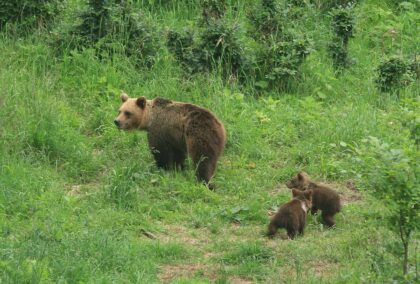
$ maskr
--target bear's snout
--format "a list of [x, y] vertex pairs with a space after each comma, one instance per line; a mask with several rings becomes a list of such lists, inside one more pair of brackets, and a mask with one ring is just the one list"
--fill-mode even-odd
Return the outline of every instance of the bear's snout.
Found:
[[118, 128], [120, 128], [120, 121], [116, 119], [115, 118], [114, 123]]

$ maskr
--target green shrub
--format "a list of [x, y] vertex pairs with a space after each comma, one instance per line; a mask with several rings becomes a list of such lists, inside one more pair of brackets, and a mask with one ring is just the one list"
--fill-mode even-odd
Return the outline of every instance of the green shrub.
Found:
[[330, 13], [331, 19], [331, 26], [333, 31], [337, 38], [341, 39], [344, 46], [347, 47], [348, 42], [350, 37], [354, 36], [353, 35], [354, 17], [353, 6], [344, 6], [346, 7], [341, 7], [333, 9]]
[[333, 61], [333, 65], [337, 72], [341, 72], [344, 68], [348, 67], [349, 63], [348, 52], [346, 46], [339, 40], [332, 40], [332, 41], [328, 43], [328, 51]]
[[17, 23], [21, 25], [20, 30], [24, 27], [34, 27], [47, 24], [59, 11], [60, 5], [61, 0], [15, 0], [11, 1], [5, 0], [0, 2], [0, 31], [4, 30], [5, 25], [8, 23]]
[[245, 68], [247, 62], [245, 57], [243, 48], [236, 35], [237, 30], [237, 26], [230, 25], [225, 21], [222, 20], [209, 23], [205, 28], [200, 35], [200, 40], [199, 49], [203, 51], [204, 61], [208, 62], [208, 66], [212, 66], [213, 68], [220, 65], [222, 69], [223, 76], [226, 80], [231, 75], [238, 77]]
[[212, 21], [220, 19], [223, 17], [226, 11], [227, 5], [225, 0], [203, 0], [201, 1], [202, 11], [202, 23], [205, 24], [209, 24], [211, 20]]
[[199, 48], [192, 31], [186, 30], [183, 32], [169, 31], [167, 37], [167, 46], [169, 50], [175, 57], [175, 58], [186, 72], [188, 74], [193, 74], [201, 72], [205, 72], [209, 70], [208, 64], [205, 60], [204, 56], [204, 52]]
[[348, 67], [350, 62], [348, 56], [348, 41], [353, 35], [354, 19], [354, 15], [353, 6], [349, 5], [344, 7], [342, 6], [333, 9], [329, 14], [331, 18], [331, 28], [334, 34], [334, 35], [328, 44], [328, 51], [333, 61], [333, 65], [337, 73], [339, 73], [344, 69]]
[[263, 88], [272, 88], [287, 89], [292, 81], [300, 77], [299, 70], [306, 57], [311, 51], [311, 43], [307, 36], [295, 29], [294, 22], [298, 22], [299, 14], [295, 12], [301, 8], [293, 6], [298, 3], [283, 3], [287, 8], [280, 13], [280, 9], [275, 1], [271, 0], [263, 0], [248, 13], [248, 18], [251, 24], [250, 33], [257, 43], [256, 66], [256, 86]]
[[80, 24], [68, 27], [62, 27], [56, 30], [53, 36], [53, 45], [61, 52], [66, 49], [74, 50], [72, 49], [94, 48], [100, 57], [112, 56], [115, 53], [121, 53], [132, 58], [136, 65], [140, 67], [144, 66], [149, 68], [154, 64], [159, 45], [158, 37], [154, 27], [149, 23], [141, 12], [135, 9], [133, 4], [130, 2], [110, 0], [89, 0], [87, 7], [84, 11], [79, 13], [77, 17], [80, 21]]
[[414, 62], [410, 64], [405, 60], [401, 58], [397, 57], [393, 57], [381, 63], [377, 69], [378, 75], [376, 80], [376, 84], [379, 90], [383, 92], [388, 92], [397, 91], [403, 87], [408, 85], [414, 81], [418, 73], [418, 63]]
[[389, 212], [387, 216], [389, 226], [393, 230], [400, 236], [403, 246], [403, 273], [407, 275], [408, 269], [408, 247], [413, 233], [420, 229], [420, 192], [418, 187], [419, 183], [420, 167], [417, 165], [420, 158], [419, 152], [414, 143], [410, 140], [397, 149], [388, 144], [374, 137], [370, 137], [360, 148], [356, 149], [358, 159], [362, 164], [364, 168], [363, 180], [364, 186], [372, 195], [385, 203]]

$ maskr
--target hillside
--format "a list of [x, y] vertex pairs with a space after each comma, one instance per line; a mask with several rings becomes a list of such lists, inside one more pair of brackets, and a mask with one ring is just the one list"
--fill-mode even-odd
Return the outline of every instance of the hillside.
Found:
[[[418, 185], [419, 101], [420, 88], [418, 67], [420, 40], [418, 24], [420, 20], [420, 1], [361, 0], [351, 8], [353, 19], [352, 34], [344, 45], [348, 55], [338, 68], [328, 49], [335, 37], [331, 25], [333, 1], [276, 1], [277, 13], [272, 18], [282, 20], [269, 32], [261, 32], [256, 25], [267, 12], [261, 8], [260, 1], [203, 1], [225, 3], [222, 20], [225, 25], [206, 26], [206, 16], [199, 1], [117, 1], [107, 10], [112, 16], [107, 28], [113, 31], [96, 41], [85, 36], [79, 11], [88, 11], [84, 0], [68, 0], [61, 3], [48, 25], [19, 22], [3, 23], [0, 15], [0, 224], [0, 283], [362, 283], [415, 283], [418, 279], [419, 232], [415, 226], [408, 251], [408, 274], [402, 277], [402, 246], [398, 235], [386, 223], [393, 209], [372, 193], [371, 175], [363, 162], [371, 141], [383, 149], [410, 149], [417, 168], [412, 171], [415, 201], [420, 202]], [[225, 125], [228, 137], [225, 151], [219, 162], [213, 191], [196, 182], [191, 162], [185, 171], [164, 171], [157, 168], [148, 147], [146, 133], [120, 131], [112, 124], [120, 104], [121, 90], [132, 96], [160, 97], [197, 104], [213, 111]], [[289, 241], [281, 230], [273, 240], [265, 236], [269, 218], [280, 205], [290, 200], [291, 194], [284, 184], [299, 170], [307, 171], [315, 180], [330, 184], [339, 192], [344, 205], [334, 229], [324, 229], [318, 216], [309, 215], [304, 236]], [[403, 74], [391, 91], [378, 87], [378, 67], [389, 58], [398, 58], [417, 68]], [[131, 19], [139, 15], [137, 33], [127, 33]], [[218, 43], [210, 45], [204, 39], [215, 37]], [[117, 3], [130, 3], [128, 13]], [[181, 38], [186, 45], [180, 54]], [[188, 30], [195, 35], [188, 39]]]

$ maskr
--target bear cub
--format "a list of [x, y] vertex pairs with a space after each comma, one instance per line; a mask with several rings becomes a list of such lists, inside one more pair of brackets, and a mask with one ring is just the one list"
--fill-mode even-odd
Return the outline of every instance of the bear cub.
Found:
[[304, 172], [299, 172], [295, 177], [286, 184], [287, 187], [291, 189], [298, 189], [303, 191], [308, 190], [312, 190], [312, 204], [311, 213], [314, 214], [319, 210], [323, 211], [322, 212], [322, 220], [323, 224], [329, 227], [333, 227], [335, 224], [334, 215], [339, 212], [340, 212], [341, 208], [340, 197], [338, 193], [332, 189], [324, 185], [321, 185], [310, 180], [309, 176]]
[[210, 181], [214, 175], [216, 170], [217, 162], [224, 149], [226, 141], [225, 129], [222, 123], [217, 119], [215, 115], [208, 110], [192, 104], [173, 101], [157, 97], [151, 100], [146, 99], [145, 97], [133, 98], [129, 98], [127, 94], [123, 93], [121, 97], [122, 104], [118, 111], [118, 115], [114, 122], [119, 129], [128, 130], [137, 129], [146, 131], [147, 133], [149, 147], [154, 157], [157, 167], [167, 169], [179, 168], [183, 169], [186, 156], [189, 155], [194, 163], [197, 179], [211, 188]]
[[279, 228], [284, 228], [287, 230], [287, 234], [290, 239], [294, 239], [297, 234], [303, 235], [305, 226], [306, 220], [307, 211], [311, 208], [312, 204], [312, 190], [304, 191], [300, 191], [292, 188], [293, 199], [287, 203], [283, 204], [278, 211], [271, 220], [268, 227], [268, 231], [267, 235], [270, 237], [273, 237]]

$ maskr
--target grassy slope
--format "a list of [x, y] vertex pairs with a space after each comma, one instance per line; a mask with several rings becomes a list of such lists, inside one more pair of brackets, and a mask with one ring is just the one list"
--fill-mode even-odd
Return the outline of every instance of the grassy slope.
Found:
[[[118, 58], [112, 62], [100, 62], [88, 51], [57, 60], [39, 35], [23, 41], [2, 37], [0, 44], [0, 139], [0, 282], [144, 282], [173, 281], [177, 283], [255, 281], [278, 283], [283, 282], [378, 282], [399, 274], [400, 260], [392, 252], [399, 248], [397, 237], [381, 225], [384, 208], [364, 194], [350, 191], [343, 184], [362, 172], [354, 165], [349, 148], [370, 135], [398, 143], [398, 135], [405, 135], [403, 128], [396, 120], [406, 100], [418, 93], [418, 84], [403, 91], [400, 102], [393, 97], [377, 93], [374, 87], [375, 68], [383, 56], [378, 40], [389, 25], [399, 24], [402, 48], [411, 53], [417, 44], [414, 39], [413, 14], [392, 14], [390, 8], [367, 1], [358, 7], [358, 28], [349, 50], [358, 63], [338, 79], [334, 78], [330, 62], [322, 47], [314, 52], [304, 65], [304, 82], [291, 94], [264, 94], [259, 100], [247, 95], [247, 91], [234, 86], [225, 86], [216, 75], [198, 77], [190, 81], [183, 80], [179, 69], [165, 49], [160, 50], [158, 63], [149, 71], [137, 72], [126, 58]], [[195, 183], [191, 169], [182, 173], [157, 171], [148, 150], [144, 133], [122, 133], [113, 128], [112, 120], [119, 105], [118, 92], [122, 89], [133, 95], [160, 96], [176, 100], [193, 102], [213, 110], [226, 125], [229, 140], [215, 179], [218, 191], [212, 192]], [[317, 179], [334, 181], [346, 202], [343, 212], [337, 216], [338, 229], [325, 231], [315, 217], [310, 216], [305, 236], [292, 242], [280, 239], [267, 240], [263, 235], [268, 219], [268, 212], [291, 198], [283, 183], [299, 169], [304, 169]], [[179, 27], [194, 22], [195, 10], [180, 7], [156, 12], [160, 27]], [[310, 20], [307, 26], [316, 28], [311, 35], [325, 38], [327, 26]], [[146, 238], [144, 231], [152, 232], [158, 239]], [[411, 250], [411, 263], [415, 262], [414, 246]], [[318, 48], [323, 46], [323, 40], [318, 40]]]

